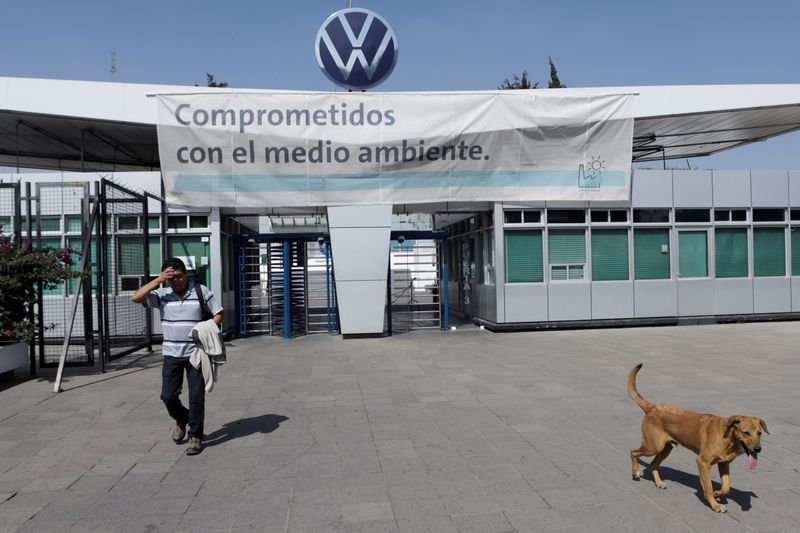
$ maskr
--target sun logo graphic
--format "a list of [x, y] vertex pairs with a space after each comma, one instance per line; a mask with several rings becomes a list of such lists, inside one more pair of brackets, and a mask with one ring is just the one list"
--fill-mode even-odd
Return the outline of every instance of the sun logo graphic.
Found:
[[600, 188], [602, 181], [602, 174], [605, 169], [605, 160], [598, 156], [592, 156], [590, 160], [584, 164], [580, 164], [578, 170], [578, 188]]

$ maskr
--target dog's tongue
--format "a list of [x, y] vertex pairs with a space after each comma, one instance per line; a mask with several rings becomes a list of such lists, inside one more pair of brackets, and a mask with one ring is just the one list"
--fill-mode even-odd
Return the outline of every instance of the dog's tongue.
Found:
[[757, 466], [757, 459], [755, 456], [748, 454], [748, 465], [750, 470], [756, 470]]

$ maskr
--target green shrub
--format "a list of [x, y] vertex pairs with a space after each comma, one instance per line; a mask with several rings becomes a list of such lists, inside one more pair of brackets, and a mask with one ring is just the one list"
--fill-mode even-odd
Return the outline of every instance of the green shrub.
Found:
[[65, 280], [84, 276], [88, 274], [73, 269], [73, 260], [71, 254], [80, 254], [80, 252], [67, 248], [60, 249], [47, 247], [35, 248], [30, 241], [24, 241], [21, 245], [11, 240], [8, 236], [0, 235], [0, 341], [30, 341], [38, 332], [37, 320], [30, 322], [28, 318], [28, 310], [37, 302], [37, 283], [42, 283], [43, 290], [55, 288]]

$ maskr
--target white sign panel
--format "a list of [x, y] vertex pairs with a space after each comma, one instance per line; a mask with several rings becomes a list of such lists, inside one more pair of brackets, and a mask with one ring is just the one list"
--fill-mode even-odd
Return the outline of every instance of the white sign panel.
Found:
[[172, 204], [239, 207], [313, 206], [474, 201], [629, 200], [633, 122], [631, 104], [633, 95], [580, 95], [562, 90], [535, 90], [468, 93], [251, 93], [224, 92], [187, 95], [159, 95], [158, 132], [160, 158], [168, 202]]

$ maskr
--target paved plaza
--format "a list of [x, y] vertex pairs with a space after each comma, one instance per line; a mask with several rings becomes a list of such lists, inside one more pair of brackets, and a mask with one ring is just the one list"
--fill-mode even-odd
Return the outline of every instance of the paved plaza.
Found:
[[[496, 334], [470, 327], [452, 332], [422, 331], [380, 339], [351, 339], [319, 334], [290, 341], [263, 337], [232, 340], [219, 382], [207, 398], [206, 449], [192, 458], [170, 440], [172, 425], [159, 398], [160, 353], [129, 356], [103, 375], [67, 369], [63, 393], [52, 394], [52, 374], [0, 384], [0, 532], [23, 531], [203, 532], [260, 531], [271, 533], [418, 532], [451, 533], [550, 532], [800, 532], [800, 321], [724, 325], [558, 331]], [[642, 412], [627, 396], [625, 385], [628, 370], [643, 361], [637, 385], [645, 398], [721, 415], [744, 414], [764, 417], [769, 427], [756, 473], [741, 456], [731, 466], [732, 489], [725, 516], [713, 513], [702, 498], [694, 455], [679, 447], [661, 467], [669, 490], [657, 490], [647, 469], [641, 482], [631, 481], [629, 451], [639, 446]]]

